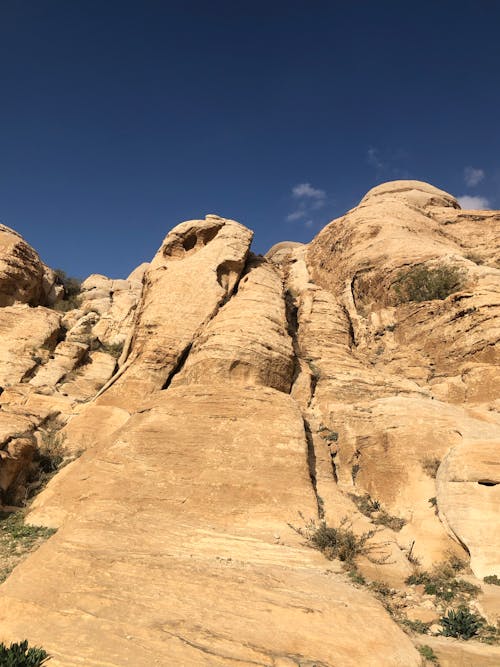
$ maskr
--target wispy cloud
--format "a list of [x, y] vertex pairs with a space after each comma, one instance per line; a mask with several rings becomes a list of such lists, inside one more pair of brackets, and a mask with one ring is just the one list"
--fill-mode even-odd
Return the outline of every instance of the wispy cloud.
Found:
[[293, 197], [298, 199], [303, 198], [312, 199], [318, 201], [324, 201], [326, 197], [326, 194], [324, 190], [319, 189], [312, 187], [310, 183], [300, 183], [292, 188], [292, 193]]
[[378, 178], [386, 178], [387, 180], [396, 179], [402, 179], [409, 178], [410, 174], [407, 169], [401, 166], [401, 161], [408, 161], [408, 155], [406, 151], [402, 149], [387, 151], [383, 152], [371, 145], [366, 151], [365, 162], [375, 170]]
[[286, 220], [290, 222], [303, 220], [306, 227], [310, 227], [314, 225], [314, 220], [313, 216], [314, 212], [318, 210], [324, 206], [327, 200], [327, 195], [325, 191], [321, 189], [313, 187], [310, 183], [304, 182], [294, 186], [291, 191], [291, 197], [295, 203], [295, 209], [286, 216]]
[[386, 168], [386, 164], [381, 160], [379, 150], [373, 147], [369, 147], [367, 153], [366, 160], [368, 164], [375, 168], [379, 170], [383, 170]]
[[458, 202], [463, 209], [482, 210], [491, 208], [490, 200], [485, 197], [481, 196], [473, 196], [465, 195], [457, 198]]
[[304, 209], [300, 209], [300, 208], [295, 211], [287, 215], [286, 219], [291, 222], [294, 221], [300, 220], [307, 217], [308, 215], [307, 211]]
[[485, 173], [483, 169], [470, 167], [465, 167], [464, 172], [464, 178], [465, 184], [469, 187], [473, 187], [479, 184], [485, 177]]

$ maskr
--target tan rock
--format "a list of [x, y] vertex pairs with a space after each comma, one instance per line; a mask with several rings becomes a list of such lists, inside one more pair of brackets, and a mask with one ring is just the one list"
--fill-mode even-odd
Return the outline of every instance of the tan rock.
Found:
[[116, 359], [111, 355], [104, 352], [95, 351], [88, 354], [88, 362], [75, 371], [71, 378], [68, 376], [60, 385], [59, 390], [62, 395], [68, 396], [77, 401], [85, 401], [94, 397], [98, 392], [112, 376], [116, 368]]
[[31, 308], [25, 304], [6, 307], [0, 309], [0, 338], [2, 342], [0, 346], [0, 386], [4, 387], [15, 384], [28, 377], [30, 373], [35, 371], [39, 363], [39, 349], [45, 346], [55, 347], [60, 324], [60, 314], [46, 308]]
[[225, 300], [229, 298], [244, 267], [253, 233], [238, 223], [215, 216], [207, 216], [205, 220], [188, 221], [177, 226], [169, 233], [145, 274], [144, 295], [137, 317], [131, 349], [126, 363], [111, 389], [100, 399], [101, 403], [112, 403], [129, 407], [139, 403], [152, 391], [160, 389], [177, 368], [196, 335], [216, 313]]
[[467, 547], [471, 557], [470, 565], [475, 575], [480, 578], [500, 572], [500, 533], [495, 529], [500, 513], [500, 439], [484, 441], [469, 439], [452, 448], [444, 459], [438, 472], [437, 483], [437, 496], [440, 515], [445, 524], [458, 539]]
[[80, 343], [76, 343], [63, 341], [57, 345], [53, 352], [53, 356], [37, 373], [30, 381], [30, 384], [35, 387], [40, 387], [46, 385], [55, 387], [58, 382], [68, 373], [74, 369], [81, 361], [87, 351], [88, 347]]
[[[72, 463], [57, 499], [72, 510], [57, 534], [15, 570], [2, 587], [0, 618], [3, 638], [29, 634], [30, 641], [44, 646], [62, 665], [97, 664], [104, 654], [109, 665], [143, 665], [176, 663], [184, 665], [271, 664], [278, 659], [299, 659], [318, 664], [419, 666], [421, 660], [408, 639], [370, 594], [353, 588], [337, 575], [327, 573], [329, 563], [317, 552], [302, 545], [302, 540], [286, 524], [299, 520], [298, 511], [309, 517], [317, 508], [306, 464], [306, 445], [301, 414], [292, 398], [279, 391], [258, 387], [188, 385], [161, 392], [120, 430], [113, 441]], [[362, 643], [352, 627], [370, 627]], [[279, 533], [283, 543], [276, 543], [274, 534]]]
[[500, 662], [500, 647], [496, 646], [491, 646], [470, 640], [465, 642], [450, 638], [440, 637], [434, 637], [426, 635], [425, 638], [418, 640], [417, 644], [426, 644], [432, 648], [438, 659], [440, 667], [497, 667]]
[[28, 303], [34, 306], [46, 303], [55, 280], [54, 274], [43, 264], [35, 251], [18, 233], [4, 225], [0, 225], [0, 307], [10, 306], [17, 302]]
[[174, 379], [174, 385], [185, 383], [203, 383], [210, 377], [210, 384], [233, 382], [244, 386], [257, 385], [272, 387], [286, 392], [290, 391], [294, 369], [292, 342], [287, 332], [285, 305], [282, 295], [283, 289], [282, 278], [273, 266], [256, 258], [249, 265], [248, 271], [240, 281], [237, 294], [228, 302], [208, 324], [195, 341], [182, 371]]

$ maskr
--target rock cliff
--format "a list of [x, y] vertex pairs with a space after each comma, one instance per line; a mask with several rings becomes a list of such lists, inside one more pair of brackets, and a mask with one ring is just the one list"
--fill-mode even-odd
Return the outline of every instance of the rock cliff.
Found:
[[[212, 215], [178, 225], [168, 234], [154, 258], [121, 281], [93, 275], [85, 280], [75, 308], [63, 310], [56, 278], [25, 241], [9, 228], [0, 227], [0, 487], [5, 512], [27, 505], [26, 524], [57, 529], [53, 536], [18, 565], [0, 588], [0, 639], [12, 641], [27, 637], [50, 653], [50, 665], [135, 665], [310, 667], [423, 665], [417, 646], [424, 644], [446, 665], [492, 665], [500, 662], [495, 625], [500, 614], [500, 588], [482, 579], [500, 575], [500, 384], [498, 372], [500, 327], [500, 212], [462, 211], [454, 197], [424, 182], [396, 181], [373, 188], [354, 209], [325, 227], [310, 244], [280, 243], [263, 256], [251, 254], [252, 232], [237, 222]], [[463, 604], [490, 624], [468, 642], [439, 637], [439, 618]], [[351, 537], [360, 549], [353, 559], [316, 548], [320, 529]], [[56, 442], [65, 464], [38, 494], [46, 444]]]

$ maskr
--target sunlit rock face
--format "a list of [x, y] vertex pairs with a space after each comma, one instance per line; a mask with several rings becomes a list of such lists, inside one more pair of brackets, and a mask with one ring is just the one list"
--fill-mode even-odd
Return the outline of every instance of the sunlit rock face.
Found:
[[[68, 453], [84, 453], [54, 476], [29, 507], [28, 522], [58, 529], [56, 534], [14, 570], [0, 590], [0, 639], [28, 638], [51, 653], [55, 665], [220, 665], [419, 667], [421, 637], [408, 637], [396, 620], [437, 621], [442, 613], [438, 600], [405, 582], [418, 566], [429, 569], [453, 556], [464, 560], [468, 579], [485, 590], [471, 605], [492, 623], [500, 606], [499, 587], [484, 585], [482, 576], [500, 573], [498, 559], [500, 439], [498, 349], [500, 333], [499, 260], [500, 213], [493, 211], [462, 211], [454, 197], [425, 182], [397, 181], [373, 187], [356, 208], [328, 224], [309, 245], [280, 242], [263, 257], [251, 254], [252, 231], [234, 221], [213, 215], [179, 224], [168, 233], [154, 258], [121, 281], [94, 274], [85, 280], [74, 308], [65, 313], [47, 307], [48, 301], [31, 302], [21, 290], [0, 308], [0, 368], [4, 390], [0, 397], [0, 484], [4, 502], [21, 502], [45, 430], [54, 423]], [[395, 591], [385, 603], [399, 606], [392, 617], [368, 587], [351, 581], [340, 560], [329, 560], [306, 543], [304, 527], [324, 520], [332, 527], [352, 530], [357, 539], [370, 530], [370, 552], [356, 556], [356, 566], [366, 581], [384, 582]], [[499, 647], [425, 637], [444, 664], [492, 665], [500, 661]]]

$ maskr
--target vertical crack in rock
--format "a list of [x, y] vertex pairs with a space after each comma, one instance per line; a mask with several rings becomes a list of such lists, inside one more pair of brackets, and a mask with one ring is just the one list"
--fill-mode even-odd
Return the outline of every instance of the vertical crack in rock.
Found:
[[284, 293], [285, 310], [287, 323], [287, 332], [291, 339], [294, 356], [293, 363], [293, 371], [290, 386], [290, 394], [296, 380], [300, 373], [300, 349], [297, 337], [298, 327], [298, 308], [292, 295], [287, 288]]
[[163, 392], [168, 389], [173, 379], [177, 374], [181, 372], [185, 364], [190, 352], [195, 339], [192, 340], [186, 347], [179, 356], [178, 360], [170, 374], [162, 387]]
[[316, 460], [316, 456], [313, 438], [309, 422], [305, 416], [303, 416], [304, 431], [307, 445], [307, 460], [311, 484], [315, 495], [318, 512], [318, 517], [322, 520], [324, 517], [323, 499], [319, 496], [317, 488]]

